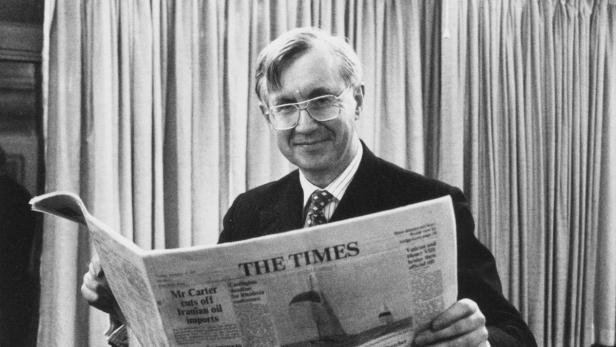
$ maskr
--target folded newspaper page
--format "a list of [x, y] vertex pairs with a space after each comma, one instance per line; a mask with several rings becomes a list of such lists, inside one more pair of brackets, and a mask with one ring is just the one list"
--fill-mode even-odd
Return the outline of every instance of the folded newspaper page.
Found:
[[450, 196], [360, 217], [313, 227], [226, 244], [163, 250], [144, 250], [88, 213], [80, 198], [72, 193], [56, 192], [37, 197], [31, 200], [32, 209], [66, 218], [87, 226], [110, 286], [126, 319], [129, 328], [144, 346], [410, 346], [415, 332], [456, 301], [457, 289], [455, 219]]

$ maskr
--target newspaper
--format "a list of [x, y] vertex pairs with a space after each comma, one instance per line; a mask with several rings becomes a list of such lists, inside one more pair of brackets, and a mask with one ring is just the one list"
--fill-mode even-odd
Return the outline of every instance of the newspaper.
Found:
[[378, 213], [313, 227], [226, 244], [163, 250], [144, 250], [88, 213], [80, 198], [72, 193], [56, 192], [37, 197], [30, 201], [34, 210], [60, 216], [87, 226], [110, 286], [126, 319], [129, 328], [143, 346], [410, 346], [415, 331], [424, 328], [431, 319], [455, 302], [457, 295], [455, 220], [450, 196]]

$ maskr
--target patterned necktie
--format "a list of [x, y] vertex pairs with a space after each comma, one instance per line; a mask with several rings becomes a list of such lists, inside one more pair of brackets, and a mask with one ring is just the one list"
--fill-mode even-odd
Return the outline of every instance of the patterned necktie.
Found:
[[332, 194], [325, 190], [315, 190], [311, 195], [309, 199], [309, 203], [307, 215], [307, 219], [306, 226], [309, 227], [321, 224], [327, 223], [325, 216], [323, 211], [325, 207], [333, 198]]

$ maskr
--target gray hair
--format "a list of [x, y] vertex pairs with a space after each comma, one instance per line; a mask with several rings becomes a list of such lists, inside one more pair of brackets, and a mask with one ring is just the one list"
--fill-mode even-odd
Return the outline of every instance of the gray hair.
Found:
[[280, 77], [283, 70], [296, 58], [318, 44], [324, 44], [339, 61], [339, 70], [340, 76], [348, 86], [357, 87], [361, 86], [362, 73], [360, 61], [355, 51], [343, 37], [334, 36], [320, 29], [312, 27], [304, 27], [290, 30], [277, 38], [266, 46], [260, 53], [257, 60], [255, 91], [261, 101], [267, 103], [265, 96], [271, 91], [281, 88]]

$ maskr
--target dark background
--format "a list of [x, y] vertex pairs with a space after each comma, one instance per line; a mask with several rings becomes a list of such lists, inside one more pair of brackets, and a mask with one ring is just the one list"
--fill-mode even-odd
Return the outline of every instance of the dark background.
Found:
[[28, 197], [42, 192], [44, 184], [42, 136], [42, 79], [41, 74], [44, 1], [40, 0], [0, 0], [0, 143], [7, 155], [6, 171], [10, 179], [0, 175], [0, 253], [0, 301], [0, 347], [11, 346], [35, 346], [37, 337], [39, 298], [39, 278], [41, 227], [40, 218], [29, 211]]

